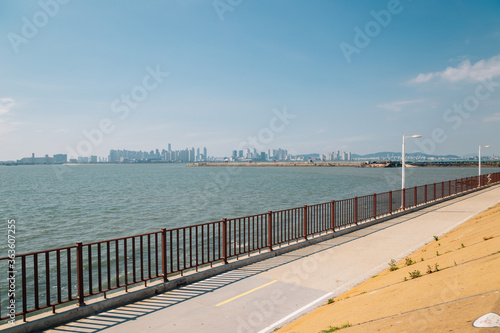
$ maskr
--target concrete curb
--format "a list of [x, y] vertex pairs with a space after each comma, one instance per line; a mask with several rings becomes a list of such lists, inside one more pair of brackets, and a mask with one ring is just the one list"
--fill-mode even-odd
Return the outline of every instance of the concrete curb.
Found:
[[71, 306], [74, 307], [55, 314], [49, 314], [45, 313], [34, 317], [28, 318], [33, 320], [7, 328], [8, 324], [4, 324], [0, 329], [6, 332], [20, 333], [41, 331], [56, 326], [83, 318], [91, 315], [145, 299], [155, 295], [159, 294], [190, 284], [267, 259], [277, 256], [340, 236], [344, 235], [399, 217], [439, 204], [500, 185], [490, 185], [480, 189], [476, 189], [415, 207], [410, 209], [389, 215], [354, 226], [313, 238], [270, 251], [255, 255], [245, 259], [231, 261], [225, 265], [221, 265], [199, 272], [176, 278], [174, 280], [164, 283], [160, 281], [155, 285], [117, 295], [109, 295], [109, 299], [102, 299], [98, 298], [89, 300], [87, 305], [80, 307]]

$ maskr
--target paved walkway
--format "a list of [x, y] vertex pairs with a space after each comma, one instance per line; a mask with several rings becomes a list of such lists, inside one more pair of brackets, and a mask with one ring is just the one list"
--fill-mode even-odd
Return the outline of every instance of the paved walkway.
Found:
[[49, 330], [53, 333], [73, 332], [271, 332], [285, 323], [339, 295], [365, 280], [387, 268], [387, 263], [392, 259], [399, 260], [432, 240], [434, 235], [440, 236], [477, 214], [500, 202], [500, 185], [449, 201], [342, 236], [210, 278], [195, 284], [112, 310]]

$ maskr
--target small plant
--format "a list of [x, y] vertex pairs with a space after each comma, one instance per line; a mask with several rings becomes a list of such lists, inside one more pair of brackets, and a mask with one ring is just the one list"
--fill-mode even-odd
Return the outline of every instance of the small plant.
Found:
[[423, 256], [421, 259], [422, 263], [424, 260]]
[[438, 242], [438, 246], [441, 246], [440, 242], [439, 244]]
[[409, 266], [415, 263], [412, 259], [408, 257], [408, 258], [405, 259], [405, 265], [408, 266]]
[[359, 294], [360, 295], [366, 294], [366, 291], [364, 291]]
[[437, 236], [433, 236], [436, 242], [437, 240], [438, 242], [439, 237]]
[[407, 281], [407, 277], [405, 275], [404, 280], [405, 281]]
[[463, 243], [461, 243], [461, 247], [464, 248], [465, 247]]
[[436, 256], [440, 256], [439, 252], [437, 250], [436, 252]]
[[439, 266], [436, 262], [435, 267], [435, 272], [439, 271], [440, 269], [439, 270]]
[[379, 275], [375, 275], [370, 278], [375, 278]]
[[330, 326], [328, 330], [324, 330], [320, 332], [322, 333], [328, 333], [340, 330], [344, 328], [347, 328], [351, 326], [348, 321], [347, 323], [342, 326], [334, 326], [336, 327]]
[[419, 270], [414, 270], [413, 272], [409, 272], [410, 277], [413, 279], [417, 278], [421, 276], [421, 274]]
[[332, 298], [328, 299], [328, 300], [327, 304], [331, 304], [335, 302], [336, 301]]
[[392, 258], [388, 265], [390, 266], [390, 270], [389, 268], [390, 271], [394, 271], [400, 268], [396, 266], [396, 261], [393, 259]]
[[426, 273], [429, 274], [433, 273], [432, 269], [430, 265], [428, 265], [428, 269], [427, 269]]

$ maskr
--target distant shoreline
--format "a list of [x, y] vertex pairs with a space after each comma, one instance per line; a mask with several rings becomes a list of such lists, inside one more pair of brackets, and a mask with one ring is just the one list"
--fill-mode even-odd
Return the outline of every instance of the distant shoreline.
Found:
[[[396, 168], [401, 167], [401, 162], [358, 161], [334, 162], [255, 162], [196, 162], [192, 163], [182, 162], [138, 162], [127, 163], [112, 162], [82, 163], [60, 163], [34, 164], [0, 163], [0, 166], [37, 166], [41, 165], [48, 166], [56, 166], [58, 167], [65, 166], [100, 165], [149, 165], [158, 164], [162, 165], [169, 164], [182, 165], [184, 164], [189, 167], [279, 167], [347, 167], [370, 168]], [[415, 162], [406, 162], [406, 167], [478, 167], [478, 161], [438, 162]], [[500, 167], [500, 161], [487, 161], [482, 163], [482, 167]]]
[[[229, 166], [234, 167], [348, 167], [371, 168], [394, 168], [401, 167], [401, 162], [346, 162], [342, 163], [328, 162], [200, 162], [198, 163], [190, 163], [186, 165], [189, 167], [225, 167]], [[470, 161], [472, 162], [465, 161], [463, 162], [407, 162], [406, 167], [478, 167], [478, 162]], [[490, 161], [488, 162], [482, 162], [482, 167], [500, 167], [500, 161]]]

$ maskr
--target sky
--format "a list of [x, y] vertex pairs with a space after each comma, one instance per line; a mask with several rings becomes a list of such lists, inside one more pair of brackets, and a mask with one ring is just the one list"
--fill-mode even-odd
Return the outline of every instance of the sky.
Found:
[[0, 160], [13, 160], [32, 155], [107, 156], [110, 149], [147, 150], [173, 148], [207, 147], [209, 155], [229, 157], [233, 149], [255, 148], [259, 151], [284, 147], [292, 154], [323, 153], [339, 150], [362, 154], [384, 151], [401, 151], [402, 136], [418, 134], [423, 138], [406, 139], [407, 152], [462, 155], [477, 154], [479, 145], [492, 145], [483, 154], [500, 155], [500, 1], [457, 1], [239, 0], [98, 1], [94, 0], [5, 0], [0, 2]]

